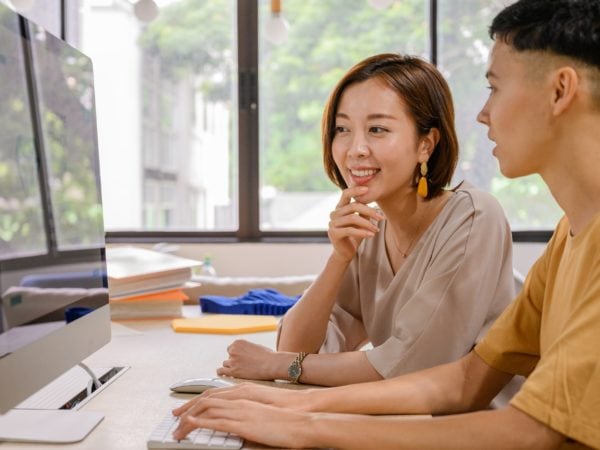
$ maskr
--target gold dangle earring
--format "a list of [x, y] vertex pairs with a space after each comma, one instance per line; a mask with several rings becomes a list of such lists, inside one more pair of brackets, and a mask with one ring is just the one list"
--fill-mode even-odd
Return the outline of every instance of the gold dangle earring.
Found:
[[428, 172], [427, 162], [425, 161], [420, 164], [420, 172], [421, 176], [418, 183], [417, 193], [421, 198], [426, 198], [428, 194], [428, 182], [426, 176]]

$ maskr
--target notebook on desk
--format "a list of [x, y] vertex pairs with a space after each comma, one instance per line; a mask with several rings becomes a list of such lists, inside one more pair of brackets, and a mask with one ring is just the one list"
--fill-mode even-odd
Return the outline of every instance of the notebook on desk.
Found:
[[278, 321], [276, 317], [271, 316], [251, 315], [213, 314], [209, 314], [194, 318], [188, 318], [174, 319], [171, 324], [173, 329], [177, 332], [200, 333], [225, 334], [235, 334], [259, 332], [276, 330]]

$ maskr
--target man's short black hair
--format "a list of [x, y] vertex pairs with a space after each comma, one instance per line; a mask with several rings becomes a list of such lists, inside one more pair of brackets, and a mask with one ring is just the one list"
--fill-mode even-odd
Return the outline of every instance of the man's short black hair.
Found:
[[570, 57], [600, 69], [600, 0], [520, 0], [501, 11], [494, 19], [490, 28], [490, 35], [492, 39], [498, 39], [508, 44], [519, 51], [548, 51], [558, 55]]

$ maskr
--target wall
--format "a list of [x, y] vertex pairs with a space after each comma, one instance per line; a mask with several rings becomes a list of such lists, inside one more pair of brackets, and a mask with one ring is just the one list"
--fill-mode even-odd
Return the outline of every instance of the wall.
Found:
[[[319, 272], [324, 265], [331, 249], [330, 244], [262, 243], [249, 243], [245, 244], [187, 244], [177, 246], [176, 253], [189, 258], [202, 260], [205, 255], [210, 255], [219, 276], [240, 276], [244, 277], [265, 276], [273, 277], [278, 276], [315, 274]], [[535, 260], [541, 255], [545, 244], [516, 243], [514, 247], [513, 265], [521, 274], [525, 275]]]

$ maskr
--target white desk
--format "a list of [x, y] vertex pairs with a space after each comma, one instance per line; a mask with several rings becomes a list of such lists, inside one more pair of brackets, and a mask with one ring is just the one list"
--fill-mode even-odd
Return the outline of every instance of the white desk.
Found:
[[[267, 332], [238, 335], [220, 335], [176, 333], [170, 328], [170, 320], [147, 320], [123, 322], [113, 325], [113, 336], [111, 342], [84, 361], [91, 367], [129, 366], [130, 368], [105, 389], [83, 406], [82, 410], [100, 411], [106, 416], [95, 429], [81, 442], [70, 445], [58, 445], [2, 443], [0, 449], [51, 449], [138, 450], [145, 450], [148, 436], [173, 403], [178, 400], [192, 398], [190, 394], [172, 394], [168, 387], [174, 382], [186, 378], [216, 375], [216, 370], [227, 356], [226, 347], [237, 337], [274, 348], [276, 332]], [[197, 315], [198, 306], [184, 306], [186, 316]], [[243, 448], [265, 448], [258, 445], [248, 445]]]

